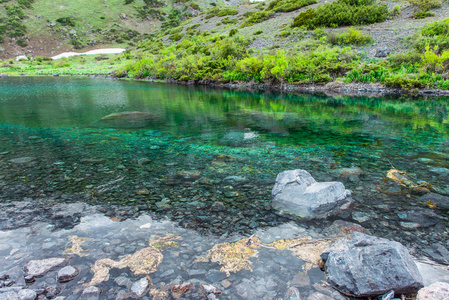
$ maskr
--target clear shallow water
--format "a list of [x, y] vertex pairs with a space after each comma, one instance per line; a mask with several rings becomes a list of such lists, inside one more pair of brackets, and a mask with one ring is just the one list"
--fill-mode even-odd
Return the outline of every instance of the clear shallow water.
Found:
[[[255, 228], [278, 225], [286, 221], [271, 212], [269, 205], [274, 179], [280, 171], [298, 168], [306, 169], [319, 181], [342, 180], [352, 192], [356, 202], [355, 211], [367, 218], [361, 224], [378, 234], [392, 238], [400, 227], [397, 212], [410, 206], [419, 205], [416, 195], [392, 195], [378, 192], [377, 186], [382, 185], [387, 171], [393, 166], [431, 184], [443, 192], [448, 192], [448, 175], [431, 168], [449, 168], [448, 99], [357, 98], [253, 93], [163, 84], [95, 79], [65, 78], [7, 78], [0, 81], [0, 176], [3, 201], [52, 196], [61, 201], [83, 201], [106, 204], [133, 204], [137, 211], [153, 211], [198, 231], [222, 235], [236, 232], [251, 233]], [[154, 114], [155, 118], [143, 128], [123, 129], [96, 123], [105, 115], [126, 111], [138, 111]], [[411, 233], [395, 237], [406, 243], [427, 243], [440, 237], [428, 235], [427, 229], [420, 229], [418, 235]], [[340, 178], [340, 168], [359, 166], [365, 173], [360, 177]], [[10, 159], [32, 157], [31, 163], [13, 163]], [[446, 224], [444, 219], [440, 224], [443, 232]]]

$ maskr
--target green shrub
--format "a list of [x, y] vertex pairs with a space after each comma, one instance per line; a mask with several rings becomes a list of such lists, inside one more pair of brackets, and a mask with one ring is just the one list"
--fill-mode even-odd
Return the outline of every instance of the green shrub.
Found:
[[21, 39], [17, 39], [16, 44], [20, 46], [20, 47], [24, 47], [28, 46], [28, 44], [25, 40]]
[[449, 49], [449, 18], [443, 20], [430, 23], [426, 25], [417, 33], [408, 38], [409, 44], [416, 49], [421, 52], [425, 51], [426, 46], [428, 45], [432, 48], [437, 48], [441, 51]]
[[74, 27], [76, 24], [76, 22], [74, 18], [72, 17], [63, 17], [56, 19], [56, 22], [60, 23], [62, 25]]
[[172, 34], [170, 37], [171, 40], [174, 41], [180, 41], [178, 40], [182, 39], [183, 35], [182, 33], [174, 33], [176, 34]]
[[126, 0], [124, 1], [125, 5], [126, 5], [134, 3], [135, 0]]
[[235, 35], [236, 33], [237, 35], [238, 30], [236, 29], [231, 29], [229, 33], [229, 37], [231, 37]]
[[419, 10], [413, 13], [413, 17], [416, 19], [422, 19], [436, 15], [432, 12], [423, 10]]
[[263, 33], [263, 31], [261, 30], [257, 30], [259, 31], [254, 32], [254, 35], [259, 35]]
[[354, 29], [353, 27], [349, 28], [345, 31], [340, 34], [337, 39], [339, 44], [348, 45], [364, 45], [372, 42], [373, 41], [372, 37], [368, 34], [364, 34], [358, 30]]
[[230, 15], [236, 15], [238, 14], [238, 10], [237, 9], [225, 8], [226, 9], [219, 10], [216, 15], [216, 16], [220, 17]]
[[267, 11], [284, 12], [289, 12], [300, 9], [300, 8], [313, 4], [317, 3], [317, 1], [315, 0], [275, 0], [271, 2], [265, 10]]
[[226, 17], [222, 19], [221, 22], [221, 23], [226, 24], [234, 24], [238, 22], [239, 21], [235, 18], [230, 19], [229, 17]]
[[421, 54], [416, 51], [410, 51], [406, 53], [399, 53], [390, 55], [388, 59], [391, 65], [395, 67], [398, 67], [404, 64], [415, 64], [420, 62], [421, 60]]
[[295, 27], [299, 27], [303, 26], [307, 28], [314, 28], [322, 26], [327, 27], [334, 27], [369, 24], [385, 21], [388, 16], [388, 8], [384, 5], [378, 5], [376, 4], [368, 5], [359, 0], [360, 3], [352, 3], [351, 0], [338, 0], [332, 3], [319, 6], [314, 9], [310, 9], [301, 13], [295, 17], [292, 26]]
[[250, 14], [247, 15], [247, 18], [241, 26], [240, 25], [241, 28], [254, 25], [255, 24], [262, 22], [269, 19], [273, 14], [273, 12], [269, 11], [261, 11], [259, 12], [254, 12]]
[[423, 18], [434, 15], [433, 13], [427, 11], [431, 9], [439, 7], [442, 5], [442, 0], [407, 0], [414, 6], [415, 10], [414, 17], [417, 18]]
[[17, 1], [19, 5], [25, 8], [30, 8], [32, 7], [32, 3], [35, 1], [32, 0], [19, 0]]
[[401, 11], [401, 9], [399, 5], [395, 5], [392, 10], [390, 14], [393, 16], [397, 16], [400, 15]]
[[60, 68], [69, 67], [71, 65], [70, 62], [69, 62], [65, 59], [61, 59], [57, 61], [53, 64], [53, 68]]

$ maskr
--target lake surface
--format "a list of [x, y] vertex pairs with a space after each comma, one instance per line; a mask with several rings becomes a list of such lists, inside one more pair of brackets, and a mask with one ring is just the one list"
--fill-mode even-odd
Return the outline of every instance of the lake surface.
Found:
[[[301, 168], [307, 170], [319, 181], [342, 181], [352, 192], [355, 203], [352, 218], [377, 235], [396, 239], [409, 246], [424, 245], [446, 238], [447, 213], [438, 211], [442, 217], [437, 227], [404, 230], [401, 224], [400, 212], [411, 207], [427, 207], [419, 203], [419, 196], [405, 191], [400, 193], [384, 181], [387, 171], [393, 167], [407, 173], [418, 181], [427, 181], [440, 194], [449, 194], [449, 127], [447, 98], [361, 98], [245, 92], [166, 84], [99, 79], [63, 78], [36, 78], [3, 78], [0, 83], [0, 167], [1, 201], [7, 201], [51, 197], [60, 202], [82, 201], [104, 205], [132, 205], [136, 213], [151, 212], [203, 233], [221, 235], [236, 233], [249, 234], [258, 228], [276, 226], [288, 221], [270, 211], [271, 190], [277, 174], [285, 170]], [[151, 113], [152, 117], [143, 124], [97, 122], [108, 114], [132, 111]], [[364, 173], [345, 176], [344, 169], [359, 167]], [[311, 222], [310, 226], [320, 227], [327, 222]], [[114, 217], [126, 219], [129, 214]]]

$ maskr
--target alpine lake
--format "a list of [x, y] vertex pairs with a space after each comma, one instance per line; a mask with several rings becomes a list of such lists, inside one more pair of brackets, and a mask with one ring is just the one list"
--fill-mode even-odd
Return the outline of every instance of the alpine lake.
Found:
[[[449, 99], [445, 97], [363, 97], [286, 94], [242, 91], [160, 83], [68, 77], [9, 77], [0, 80], [0, 274], [7, 274], [16, 285], [22, 283], [51, 295], [77, 299], [83, 295], [86, 286], [100, 286], [99, 299], [125, 299], [130, 296], [148, 299], [209, 299], [213, 293], [219, 299], [288, 299], [289, 287], [295, 287], [305, 299], [347, 299], [325, 284], [324, 274], [304, 252], [288, 251], [278, 243], [285, 240], [320, 241], [352, 226], [367, 233], [402, 243], [414, 257], [442, 264], [447, 259], [435, 245], [449, 249], [448, 207], [422, 198], [427, 191], [444, 196], [449, 196]], [[354, 205], [344, 224], [336, 219], [296, 221], [277, 215], [271, 208], [271, 192], [278, 172], [304, 168], [318, 181], [340, 181], [351, 191]], [[61, 284], [54, 270], [27, 283], [23, 281], [23, 267], [29, 260], [63, 256], [80, 272], [76, 279]], [[239, 243], [247, 244], [257, 239], [261, 246], [249, 254], [239, 253], [241, 260], [231, 264], [225, 261], [231, 256], [220, 256], [218, 244], [230, 251]], [[141, 249], [152, 253], [153, 264], [138, 269], [125, 258], [137, 259]], [[134, 282], [148, 277], [151, 284], [142, 295], [136, 294]], [[422, 265], [437, 278], [449, 282], [447, 270]], [[388, 175], [392, 168], [407, 178], [395, 180]], [[128, 119], [125, 112], [133, 112], [138, 118]], [[97, 263], [103, 259], [110, 259], [108, 263]]]

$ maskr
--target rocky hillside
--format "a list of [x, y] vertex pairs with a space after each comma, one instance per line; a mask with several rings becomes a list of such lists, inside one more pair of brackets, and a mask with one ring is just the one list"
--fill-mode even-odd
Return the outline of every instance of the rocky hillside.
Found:
[[[51, 56], [69, 50], [89, 49], [111, 47], [134, 47], [138, 41], [144, 40], [165, 31], [168, 42], [180, 40], [187, 31], [209, 31], [215, 34], [228, 34], [233, 30], [242, 36], [253, 39], [250, 48], [256, 49], [271, 48], [288, 48], [295, 44], [296, 40], [301, 39], [303, 34], [288, 30], [297, 14], [333, 1], [321, 0], [277, 0], [262, 2], [244, 2], [240, 0], [219, 1], [191, 0], [110, 0], [98, 1], [76, 0], [69, 2], [62, 0], [2, 0], [0, 7], [1, 24], [0, 29], [0, 58], [5, 59], [20, 55], [41, 56]], [[401, 51], [405, 46], [404, 39], [427, 23], [449, 17], [448, 3], [444, 2], [433, 5], [422, 6], [418, 0], [412, 0], [411, 3], [403, 1], [382, 1], [378, 3], [388, 7], [389, 15], [385, 21], [356, 27], [362, 32], [372, 37], [372, 43], [358, 47], [369, 57], [382, 56], [382, 48], [388, 47], [389, 52]], [[342, 32], [340, 24], [333, 24], [327, 31], [333, 32], [337, 35]], [[170, 31], [170, 28], [177, 28], [177, 32]], [[173, 39], [168, 40], [171, 34]]]

